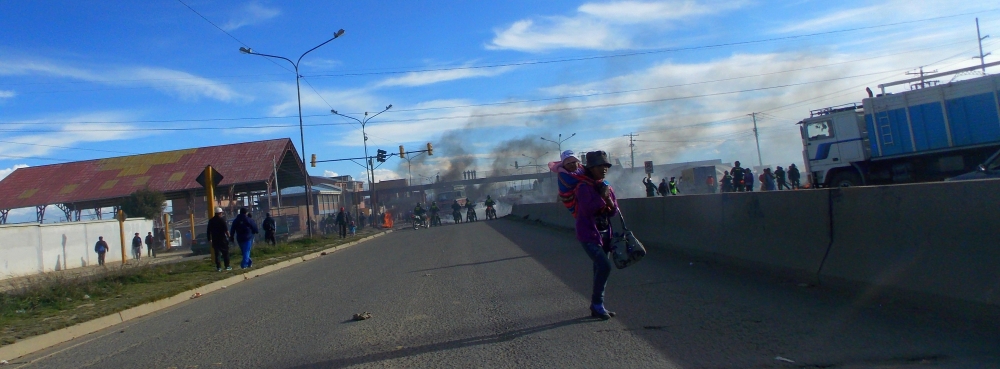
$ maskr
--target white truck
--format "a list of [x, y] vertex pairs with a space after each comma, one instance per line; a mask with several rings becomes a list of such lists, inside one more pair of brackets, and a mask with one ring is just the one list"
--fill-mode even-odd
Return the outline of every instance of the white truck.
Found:
[[[977, 78], [932, 86], [921, 84], [921, 88], [895, 94], [884, 94], [884, 87], [911, 82], [911, 80], [882, 85], [883, 93], [877, 96], [870, 95], [860, 104], [851, 104], [811, 111], [810, 117], [800, 122], [805, 168], [813, 185], [823, 187], [870, 185], [936, 181], [973, 170], [1000, 147], [1000, 75], [986, 75]], [[928, 78], [959, 73], [965, 69], [923, 77]]]

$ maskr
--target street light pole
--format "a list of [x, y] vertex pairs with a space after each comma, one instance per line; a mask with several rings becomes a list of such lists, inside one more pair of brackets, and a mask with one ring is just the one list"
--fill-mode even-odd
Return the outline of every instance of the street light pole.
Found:
[[367, 150], [367, 143], [368, 137], [365, 130], [367, 123], [373, 118], [381, 114], [390, 109], [393, 105], [389, 104], [386, 108], [379, 112], [370, 116], [368, 112], [365, 112], [363, 119], [358, 119], [354, 117], [342, 114], [341, 114], [336, 110], [331, 110], [332, 114], [351, 119], [359, 123], [362, 127], [366, 172], [368, 172], [369, 192], [371, 200], [372, 210], [374, 213], [376, 206], [376, 198], [373, 186], [374, 180], [374, 169], [373, 164]]
[[547, 139], [543, 137], [540, 137], [540, 139], [557, 144], [560, 155], [562, 153], [561, 146], [562, 143], [568, 140], [576, 135], [576, 133], [573, 133], [565, 139], [562, 139], [562, 135], [561, 132], [558, 136], [558, 140], [553, 140]]
[[[258, 53], [249, 48], [243, 47], [239, 49], [241, 53], [285, 60], [292, 64], [296, 78], [296, 82], [300, 136], [301, 157], [303, 168], [305, 168], [305, 158], [304, 129], [302, 111], [301, 98], [299, 65], [303, 57], [314, 50], [330, 42], [344, 34], [345, 30], [341, 29], [334, 33], [333, 37], [305, 52], [294, 62], [287, 58], [280, 56]], [[313, 235], [311, 212], [311, 187], [309, 184], [309, 179], [308, 170], [306, 170], [305, 187], [306, 208], [307, 222], [306, 226], [307, 230], [307, 234], [310, 239]]]

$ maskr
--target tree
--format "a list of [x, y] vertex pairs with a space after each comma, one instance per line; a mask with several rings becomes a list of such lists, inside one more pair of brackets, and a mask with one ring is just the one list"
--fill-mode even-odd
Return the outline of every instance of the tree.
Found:
[[124, 198], [121, 203], [121, 208], [127, 216], [136, 217], [140, 216], [152, 220], [158, 219], [162, 213], [165, 207], [165, 197], [163, 193], [145, 188], [132, 193], [129, 197]]

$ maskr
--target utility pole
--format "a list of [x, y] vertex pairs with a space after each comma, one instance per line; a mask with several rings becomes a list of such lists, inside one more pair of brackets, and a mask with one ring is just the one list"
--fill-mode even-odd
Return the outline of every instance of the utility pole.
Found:
[[628, 135], [624, 135], [625, 137], [629, 137], [629, 143], [631, 159], [631, 168], [635, 168], [634, 148], [635, 146], [634, 141], [634, 137], [639, 136], [633, 133], [629, 133]]
[[753, 121], [754, 129], [753, 129], [755, 137], [757, 147], [759, 164], [760, 167], [763, 168], [762, 159], [759, 141], [759, 137], [756, 118], [756, 114], [755, 112], [751, 114]]
[[978, 41], [980, 54], [979, 58], [981, 62], [981, 66], [983, 74], [985, 75], [985, 57], [990, 55], [990, 53], [983, 54], [982, 41], [989, 37], [989, 35], [981, 36], [978, 18], [976, 18], [977, 37]]
[[936, 70], [925, 72], [923, 70], [920, 66], [919, 72], [915, 73], [911, 72], [905, 72], [906, 75], [920, 75], [920, 80], [919, 84], [915, 84], [911, 85], [911, 89], [915, 90], [916, 89], [922, 89], [927, 87], [936, 85], [939, 81], [925, 81], [924, 76], [927, 73], [935, 73], [938, 71]]

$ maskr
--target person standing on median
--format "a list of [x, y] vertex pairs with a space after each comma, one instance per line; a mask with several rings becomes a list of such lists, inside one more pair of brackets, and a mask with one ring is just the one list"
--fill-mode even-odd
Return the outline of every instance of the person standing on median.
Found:
[[605, 290], [610, 273], [612, 263], [610, 259], [612, 230], [611, 223], [611, 217], [617, 214], [618, 206], [613, 189], [605, 180], [608, 171], [611, 166], [606, 153], [602, 151], [595, 151], [586, 153], [586, 179], [576, 187], [577, 215], [575, 225], [576, 235], [584, 250], [593, 262], [593, 287], [590, 308], [591, 316], [606, 320], [616, 315], [614, 312], [608, 311], [604, 305]]
[[252, 262], [250, 254], [254, 237], [259, 231], [256, 224], [251, 218], [247, 216], [247, 210], [245, 207], [239, 209], [239, 215], [233, 221], [229, 231], [230, 237], [235, 239], [241, 250], [242, 254], [241, 268], [244, 269], [252, 267]]
[[108, 244], [104, 241], [103, 236], [99, 236], [99, 240], [95, 245], [95, 252], [98, 253], [98, 260], [99, 266], [105, 266], [105, 258], [106, 254], [109, 249]]
[[217, 271], [222, 272], [222, 264], [219, 262], [224, 262], [225, 270], [233, 270], [230, 266], [229, 250], [230, 234], [226, 224], [222, 207], [216, 207], [215, 212], [215, 216], [208, 221], [206, 233], [208, 240], [212, 245]]
[[753, 192], [755, 184], [754, 176], [750, 168], [744, 168], [744, 180], [745, 188], [746, 192]]
[[139, 260], [141, 256], [141, 249], [143, 241], [139, 234], [140, 233], [135, 233], [132, 242], [132, 252], [134, 260]]
[[144, 242], [147, 248], [147, 257], [151, 257], [149, 256], [155, 257], [154, 244], [155, 240], [152, 234], [152, 232], [148, 232], [146, 238], [145, 236]]
[[271, 217], [270, 213], [266, 213], [265, 218], [262, 223], [262, 227], [265, 233], [265, 243], [269, 242], [272, 246], [276, 245], [275, 232], [276, 228], [274, 219]]

